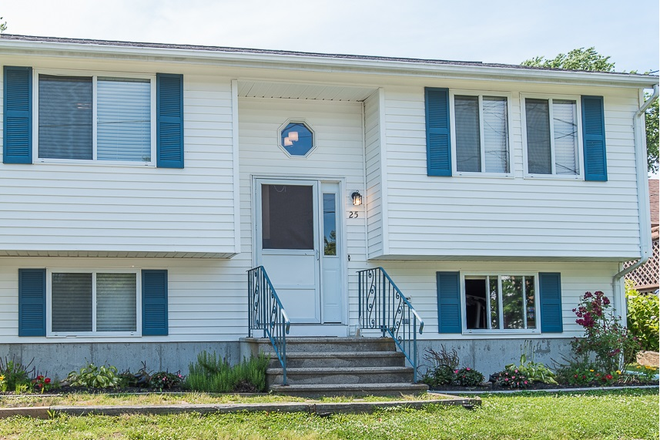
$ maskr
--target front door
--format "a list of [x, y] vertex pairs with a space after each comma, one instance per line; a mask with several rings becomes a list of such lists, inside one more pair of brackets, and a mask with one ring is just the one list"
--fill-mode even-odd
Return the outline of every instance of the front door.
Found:
[[257, 231], [258, 263], [264, 266], [292, 323], [321, 323], [320, 285], [320, 258], [318, 228], [318, 183], [314, 181], [273, 181], [257, 180], [259, 219]]
[[292, 323], [297, 324], [316, 324], [329, 323], [338, 324], [343, 321], [343, 289], [342, 242], [338, 240], [341, 225], [339, 221], [339, 184], [304, 180], [283, 180], [257, 179], [255, 184], [257, 205], [256, 226], [257, 246], [257, 265], [263, 265]]

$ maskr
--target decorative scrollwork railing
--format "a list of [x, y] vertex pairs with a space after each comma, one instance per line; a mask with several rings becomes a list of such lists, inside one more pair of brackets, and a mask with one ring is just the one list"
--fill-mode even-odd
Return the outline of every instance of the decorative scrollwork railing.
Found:
[[263, 338], [268, 337], [273, 347], [275, 353], [283, 369], [283, 385], [287, 385], [286, 352], [286, 336], [289, 332], [290, 322], [279, 298], [263, 266], [259, 266], [248, 271], [248, 336], [253, 337], [253, 331], [263, 330]]
[[424, 326], [423, 321], [409, 301], [402, 293], [382, 267], [358, 271], [359, 317], [359, 324], [361, 329], [379, 329], [384, 337], [389, 335], [414, 369], [414, 381], [417, 382], [417, 332], [422, 333]]

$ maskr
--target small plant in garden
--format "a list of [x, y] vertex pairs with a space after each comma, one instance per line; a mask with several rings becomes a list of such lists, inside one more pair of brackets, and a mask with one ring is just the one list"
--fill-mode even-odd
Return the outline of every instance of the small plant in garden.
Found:
[[484, 375], [476, 370], [467, 367], [465, 367], [454, 371], [455, 375], [454, 384], [461, 386], [473, 387], [482, 384], [484, 380]]
[[606, 372], [621, 370], [625, 364], [630, 362], [639, 347], [637, 339], [629, 334], [627, 330], [621, 323], [619, 318], [612, 313], [610, 301], [600, 290], [594, 293], [586, 292], [583, 296], [577, 308], [573, 310], [577, 316], [576, 323], [583, 327], [585, 333], [583, 338], [577, 338], [572, 341], [572, 350], [578, 364], [585, 366], [593, 365], [595, 371]]
[[144, 388], [150, 387], [149, 386], [151, 375], [148, 371], [146, 366], [146, 362], [142, 361], [142, 367], [137, 373], [133, 373], [127, 370], [119, 374], [121, 387]]
[[53, 386], [51, 378], [42, 375], [38, 375], [35, 379], [32, 380], [33, 387], [36, 392], [41, 393], [49, 391]]
[[[505, 366], [505, 371], [514, 371], [525, 376], [528, 381], [532, 382], [539, 382], [547, 384], [557, 384], [555, 373], [542, 363], [538, 363], [531, 360], [528, 361], [525, 353], [523, 352], [520, 358], [520, 365], [510, 364]], [[529, 351], [533, 354], [530, 346]]]
[[528, 388], [533, 382], [530, 378], [516, 368], [507, 366], [502, 372], [496, 373], [491, 376], [490, 381], [501, 388], [522, 389]]
[[120, 382], [120, 377], [117, 372], [117, 368], [113, 366], [103, 366], [99, 367], [91, 363], [77, 372], [73, 371], [68, 375], [66, 380], [71, 386], [76, 387], [101, 388], [114, 388], [118, 386]]
[[198, 355], [197, 363], [190, 364], [188, 377], [185, 382], [186, 387], [195, 391], [218, 392], [258, 392], [266, 390], [266, 370], [270, 360], [262, 353], [257, 357], [252, 357], [248, 360], [244, 360], [232, 368], [227, 361], [218, 357], [216, 353], [210, 354], [205, 351]]
[[34, 367], [31, 367], [32, 361], [26, 365], [24, 365], [14, 357], [10, 358], [6, 357], [4, 359], [0, 358], [0, 374], [3, 378], [0, 385], [3, 391], [8, 391], [25, 392], [23, 391], [15, 391], [17, 390], [28, 389], [31, 384], [29, 377], [34, 373]]
[[149, 387], [160, 390], [177, 388], [181, 386], [185, 378], [179, 372], [175, 373], [163, 372], [158, 372], [151, 375], [149, 383]]
[[422, 382], [432, 387], [444, 385], [450, 385], [455, 379], [455, 372], [458, 368], [459, 364], [459, 356], [455, 349], [448, 351], [443, 344], [439, 353], [430, 348], [426, 349], [425, 360], [429, 361], [432, 365], [423, 376]]
[[627, 325], [631, 334], [639, 340], [641, 349], [649, 351], [659, 351], [660, 339], [660, 315], [659, 308], [660, 300], [657, 295], [649, 294], [644, 296], [634, 289], [632, 281], [628, 280], [626, 283], [626, 294], [628, 310], [627, 321]]

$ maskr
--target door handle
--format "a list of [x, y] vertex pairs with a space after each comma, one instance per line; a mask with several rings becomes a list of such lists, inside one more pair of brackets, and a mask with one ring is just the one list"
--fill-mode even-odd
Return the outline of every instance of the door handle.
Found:
[[320, 258], [320, 254], [319, 250], [316, 250], [316, 256], [317, 262]]

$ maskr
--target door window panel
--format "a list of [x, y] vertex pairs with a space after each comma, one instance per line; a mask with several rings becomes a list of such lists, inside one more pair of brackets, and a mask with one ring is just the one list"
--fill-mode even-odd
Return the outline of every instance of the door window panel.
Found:
[[275, 185], [262, 185], [262, 249], [283, 249], [310, 250], [314, 249], [314, 225], [313, 186]]

